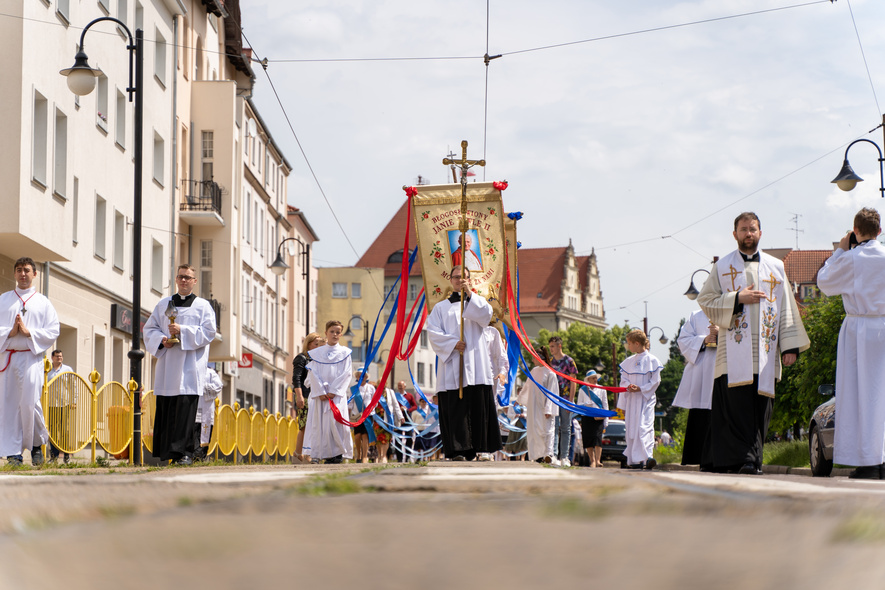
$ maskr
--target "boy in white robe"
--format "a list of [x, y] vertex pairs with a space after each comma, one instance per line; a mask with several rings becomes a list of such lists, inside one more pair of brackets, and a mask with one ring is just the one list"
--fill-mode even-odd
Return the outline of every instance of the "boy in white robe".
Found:
[[661, 381], [661, 371], [663, 367], [659, 360], [647, 351], [649, 340], [643, 331], [634, 328], [626, 335], [626, 347], [633, 355], [620, 364], [621, 381], [620, 386], [628, 389], [619, 396], [617, 407], [624, 410], [626, 448], [623, 454], [627, 457], [628, 468], [637, 469], [653, 469], [656, 465], [656, 461], [653, 457], [654, 445], [654, 410], [656, 402], [655, 392]]
[[223, 383], [216, 370], [212, 368], [208, 368], [207, 373], [207, 378], [203, 394], [200, 399], [198, 404], [197, 421], [199, 425], [200, 447], [196, 451], [195, 457], [201, 460], [206, 459], [212, 431], [214, 425], [215, 411], [215, 401], [223, 389]]
[[43, 355], [57, 339], [60, 329], [57, 313], [48, 299], [37, 291], [33, 284], [37, 274], [36, 264], [31, 258], [23, 257], [14, 262], [15, 289], [0, 296], [0, 456], [7, 457], [8, 464], [21, 465], [23, 460], [22, 452], [24, 448], [31, 450], [32, 463], [37, 466], [43, 463], [42, 445], [49, 441], [40, 400], [44, 376]]
[[307, 379], [310, 389], [310, 397], [315, 402], [308, 415], [308, 426], [304, 445], [310, 444], [310, 454], [313, 459], [322, 460], [326, 463], [337, 464], [353, 457], [353, 441], [349, 427], [335, 420], [329, 401], [335, 404], [342, 417], [348, 415], [347, 402], [352, 372], [351, 350], [339, 344], [343, 329], [343, 324], [335, 319], [326, 323], [326, 344], [307, 352], [311, 359], [307, 366], [309, 373]]
[[843, 237], [835, 251], [818, 273], [817, 285], [828, 296], [841, 295], [846, 314], [839, 335], [837, 352], [834, 460], [838, 464], [859, 466], [848, 476], [855, 479], [885, 479], [885, 361], [885, 247], [875, 239], [881, 232], [879, 213], [873, 209], [863, 208], [854, 218], [854, 233], [859, 243], [851, 250], [850, 233]]
[[[196, 276], [194, 266], [184, 264], [178, 266], [176, 278], [178, 293], [160, 300], [145, 325], [144, 334], [146, 350], [158, 358], [154, 379], [154, 393], [156, 397], [156, 415], [154, 423], [153, 455], [163, 461], [171, 460], [183, 465], [191, 465], [196, 450], [194, 433], [198, 400], [203, 394], [207, 377], [209, 348], [216, 335], [216, 322], [215, 313], [208, 301], [195, 295]], [[176, 312], [176, 318], [174, 323], [165, 314], [171, 300]], [[173, 336], [181, 341], [175, 344]]]
[[[559, 393], [559, 384], [556, 374], [544, 365], [537, 365], [531, 371], [531, 375], [535, 380], [529, 379], [518, 394], [518, 399], [523, 400], [526, 407], [526, 433], [528, 445], [528, 456], [531, 461], [551, 463], [557, 461], [554, 457], [554, 427], [555, 421], [554, 414], [556, 407], [553, 401], [544, 394], [535, 382], [555, 395]], [[538, 351], [544, 362], [549, 365], [551, 358], [548, 347], [544, 346]]]

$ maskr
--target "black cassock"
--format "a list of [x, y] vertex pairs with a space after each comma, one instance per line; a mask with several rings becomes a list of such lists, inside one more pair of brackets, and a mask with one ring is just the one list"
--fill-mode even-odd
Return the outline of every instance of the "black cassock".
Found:
[[761, 470], [763, 446], [772, 414], [773, 399], [758, 394], [758, 375], [754, 375], [754, 380], [752, 384], [728, 388], [728, 376], [724, 375], [715, 379], [712, 400], [710, 434], [710, 448], [713, 466], [717, 470], [734, 469], [748, 463], [754, 463]]
[[463, 385], [463, 398], [459, 398], [459, 390], [443, 391], [438, 393], [440, 428], [444, 455], [449, 458], [460, 455], [469, 460], [473, 459], [477, 453], [498, 451], [502, 449], [502, 445], [492, 385]]

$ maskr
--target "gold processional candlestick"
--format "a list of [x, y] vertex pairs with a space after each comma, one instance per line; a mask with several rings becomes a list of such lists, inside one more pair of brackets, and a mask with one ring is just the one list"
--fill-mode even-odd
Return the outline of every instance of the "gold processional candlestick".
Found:
[[[473, 165], [485, 166], [485, 160], [467, 160], [467, 153], [468, 142], [464, 139], [461, 143], [462, 151], [462, 157], [459, 161], [448, 158], [442, 159], [443, 165], [457, 165], [461, 167], [461, 217], [459, 221], [461, 261], [461, 273], [462, 281], [461, 285], [460, 318], [460, 341], [464, 343], [464, 321], [463, 317], [467, 284], [464, 277], [466, 258], [466, 232], [468, 228], [467, 213], [467, 173]], [[464, 363], [463, 358], [464, 352], [459, 350], [460, 360], [459, 385], [459, 399], [463, 399]]]
[[[164, 314], [169, 320], [170, 324], [175, 323], [177, 316], [177, 310], [171, 299], [170, 300]], [[174, 344], [179, 344], [180, 342], [179, 338], [174, 335], [167, 339], [167, 342]]]

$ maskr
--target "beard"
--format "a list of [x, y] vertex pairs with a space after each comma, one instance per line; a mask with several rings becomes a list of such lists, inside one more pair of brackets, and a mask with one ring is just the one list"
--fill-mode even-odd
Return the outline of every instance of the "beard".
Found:
[[756, 251], [759, 243], [759, 239], [752, 236], [747, 236], [742, 241], [738, 241], [738, 248], [745, 253], [752, 253]]

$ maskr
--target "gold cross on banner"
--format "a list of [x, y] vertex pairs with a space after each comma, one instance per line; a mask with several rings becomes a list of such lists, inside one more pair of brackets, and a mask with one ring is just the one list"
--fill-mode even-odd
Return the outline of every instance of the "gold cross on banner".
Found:
[[776, 301], [776, 299], [773, 295], [773, 291], [776, 286], [783, 283], [782, 281], [778, 281], [772, 273], [770, 273], [770, 279], [760, 281], [764, 283], [769, 283], [770, 287], [769, 297], [767, 299], [772, 302]]
[[730, 271], [722, 274], [723, 277], [728, 276], [731, 278], [731, 291], [734, 291], [736, 289], [735, 284], [735, 278], [741, 274], [740, 271], [736, 270], [733, 265], [729, 265]]

